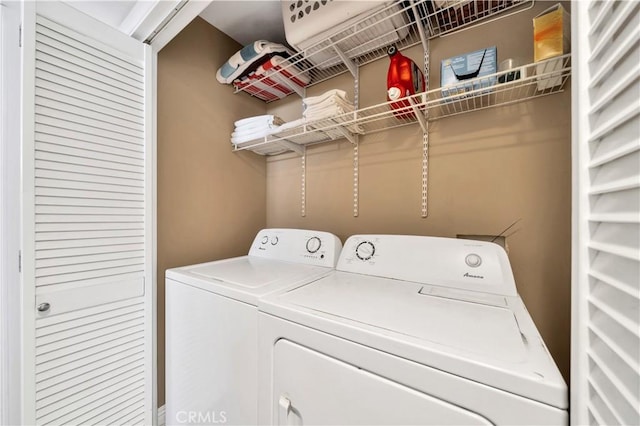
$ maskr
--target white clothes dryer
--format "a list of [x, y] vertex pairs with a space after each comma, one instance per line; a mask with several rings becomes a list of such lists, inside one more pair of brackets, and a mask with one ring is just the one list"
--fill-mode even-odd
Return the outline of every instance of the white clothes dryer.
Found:
[[335, 267], [341, 248], [341, 242], [335, 235], [325, 232], [291, 229], [264, 229], [257, 234], [246, 256], [173, 269], [166, 272], [166, 424], [212, 424], [251, 425], [257, 423], [258, 312], [256, 306], [259, 298], [271, 292], [301, 285], [328, 274]]
[[261, 424], [350, 425], [459, 425], [568, 424], [568, 394], [566, 385], [518, 294], [506, 252], [496, 244], [466, 240], [414, 236], [358, 235], [347, 239], [335, 271], [306, 285], [273, 294], [260, 300], [259, 420]]

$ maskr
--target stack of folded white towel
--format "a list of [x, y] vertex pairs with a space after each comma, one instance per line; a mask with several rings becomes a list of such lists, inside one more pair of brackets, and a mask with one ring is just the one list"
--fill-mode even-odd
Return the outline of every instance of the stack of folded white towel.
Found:
[[280, 125], [284, 124], [283, 120], [274, 115], [262, 115], [242, 119], [235, 122], [235, 129], [231, 136], [231, 141], [235, 146], [249, 141], [259, 139], [278, 131]]
[[354, 111], [353, 103], [348, 100], [345, 91], [336, 89], [332, 89], [318, 96], [308, 97], [303, 99], [303, 103], [304, 107], [303, 116], [307, 121], [313, 121], [331, 117]]

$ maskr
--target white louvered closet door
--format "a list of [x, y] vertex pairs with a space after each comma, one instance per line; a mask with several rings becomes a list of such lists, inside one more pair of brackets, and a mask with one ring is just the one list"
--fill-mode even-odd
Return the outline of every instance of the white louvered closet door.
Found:
[[574, 251], [572, 377], [572, 425], [640, 425], [640, 2], [634, 1], [572, 2], [573, 12], [574, 69], [578, 72], [573, 76], [574, 150]]
[[150, 211], [148, 121], [148, 47], [62, 4], [50, 2], [27, 3], [25, 7], [24, 34], [24, 76], [23, 207], [24, 211], [23, 280], [25, 299], [25, 422], [39, 424], [151, 424], [153, 415], [152, 303]]

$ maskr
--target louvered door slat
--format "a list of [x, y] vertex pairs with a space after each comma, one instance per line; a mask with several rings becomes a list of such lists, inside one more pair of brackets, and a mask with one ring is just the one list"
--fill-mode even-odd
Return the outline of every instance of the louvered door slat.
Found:
[[133, 108], [143, 109], [143, 97], [141, 96], [102, 82], [103, 76], [97, 75], [86, 76], [78, 73], [81, 70], [76, 67], [63, 68], [57, 64], [40, 61], [36, 75], [38, 79], [41, 75], [45, 80], [56, 82], [100, 97], [104, 97], [118, 101]]
[[150, 314], [146, 276], [148, 269], [147, 201], [148, 163], [146, 132], [148, 113], [145, 98], [148, 89], [145, 50], [142, 44], [95, 22], [86, 25], [87, 17], [64, 5], [40, 2], [35, 4], [34, 42], [29, 46], [33, 60], [33, 96], [32, 187], [29, 192], [33, 206], [31, 279], [34, 286], [35, 307], [48, 302], [49, 310], [35, 313], [33, 357], [35, 424], [77, 425], [104, 418], [142, 419], [150, 422], [151, 400], [146, 393], [150, 390]]
[[90, 111], [99, 112], [135, 123], [144, 124], [144, 118], [143, 111], [138, 106], [132, 107], [126, 105], [120, 102], [121, 100], [116, 97], [102, 97], [79, 90], [69, 85], [62, 84], [47, 78], [42, 73], [37, 83], [35, 94], [44, 98], [57, 99], [63, 102], [85, 107]]
[[622, 4], [617, 7], [611, 7], [611, 13], [607, 18], [607, 25], [601, 27], [597, 32], [598, 37], [593, 39], [593, 43], [591, 61], [595, 61], [602, 54], [606, 47], [610, 46], [614, 40], [616, 41], [620, 38], [619, 29], [624, 27], [625, 21], [633, 14], [637, 4], [636, 2], [622, 2]]
[[115, 281], [123, 276], [133, 273], [144, 273], [144, 267], [137, 264], [126, 266], [112, 267], [101, 269], [96, 269], [89, 271], [78, 272], [40, 277], [36, 278], [36, 286], [52, 286], [69, 283], [78, 282], [86, 286], [98, 284], [101, 281]]
[[[118, 94], [132, 100], [136, 101], [144, 95], [143, 91], [134, 86], [140, 83], [133, 82], [126, 78], [105, 68], [99, 67], [82, 60], [82, 59], [58, 50], [42, 43], [36, 43], [36, 60], [49, 65], [54, 66], [58, 69], [71, 72], [83, 80], [79, 81], [86, 82], [84, 78], [103, 83], [99, 86], [94, 86], [103, 88], [110, 86], [111, 93]], [[43, 69], [48, 70], [52, 69], [43, 66]]]
[[[44, 143], [42, 142], [36, 142], [37, 154], [36, 159], [49, 162], [55, 162], [67, 165], [80, 165], [84, 167], [89, 166], [100, 169], [121, 171], [133, 173], [125, 176], [135, 179], [138, 178], [143, 178], [143, 176], [137, 176], [134, 174], [144, 175], [144, 168], [142, 162], [139, 160], [113, 156], [109, 154], [98, 154], [94, 152], [75, 148], [68, 148], [63, 146]], [[68, 167], [69, 171], [73, 171], [73, 167]], [[116, 157], [119, 161], [113, 161]]]
[[134, 143], [139, 142], [140, 135], [126, 129], [119, 129], [118, 126], [109, 126], [97, 121], [92, 121], [84, 117], [74, 115], [48, 108], [36, 106], [36, 109], [41, 113], [36, 116], [36, 123], [73, 131], [80, 133], [84, 133], [93, 134], [100, 137], [127, 143]]
[[92, 399], [90, 394], [87, 398], [75, 403], [67, 404], [62, 408], [60, 408], [47, 415], [37, 417], [38, 423], [47, 424], [51, 423], [64, 425], [69, 424], [76, 424], [80, 425], [85, 424], [86, 419], [90, 418], [95, 415], [96, 411], [108, 406], [115, 406], [127, 401], [127, 399], [143, 392], [139, 387], [137, 383], [126, 385], [116, 385], [111, 388], [111, 392], [104, 395], [100, 395], [96, 400]]
[[112, 200], [133, 201], [144, 202], [144, 194], [139, 194], [124, 192], [103, 191], [97, 190], [83, 190], [77, 189], [55, 188], [46, 186], [48, 187], [37, 187], [36, 192], [36, 196], [50, 197], [79, 198], [102, 200]]
[[59, 150], [64, 148], [78, 150], [83, 150], [85, 154], [89, 154], [97, 156], [106, 156], [102, 159], [117, 157], [120, 162], [124, 161], [126, 162], [137, 161], [139, 163], [144, 160], [143, 153], [138, 151], [129, 149], [129, 146], [118, 147], [85, 141], [80, 141], [68, 138], [61, 138], [57, 136], [48, 134], [38, 133], [36, 139], [38, 144], [48, 146], [52, 148], [58, 147]]
[[[144, 147], [138, 144], [137, 141], [132, 142], [120, 141], [107, 137], [102, 137], [94, 134], [81, 132], [77, 129], [70, 131], [63, 128], [40, 124], [36, 124], [36, 135], [41, 142], [46, 142], [55, 143], [61, 140], [68, 140], [68, 144], [76, 144], [81, 143], [91, 144], [92, 148], [113, 147], [111, 148], [120, 149], [126, 151], [126, 156], [137, 155], [144, 152]], [[98, 145], [97, 147], [93, 145]]]
[[[115, 133], [117, 137], [129, 136], [135, 138], [143, 137], [143, 131], [132, 129], [130, 123], [123, 123], [118, 120], [105, 116], [96, 119], [94, 114], [79, 108], [74, 111], [74, 108], [68, 106], [62, 103], [54, 103], [49, 100], [37, 97], [36, 100], [36, 113], [40, 115], [59, 119], [67, 122], [85, 125], [97, 129]], [[80, 109], [81, 113], [77, 112]]]
[[58, 364], [66, 364], [78, 359], [78, 354], [82, 353], [88, 355], [94, 354], [101, 350], [124, 341], [130, 341], [127, 339], [133, 336], [138, 337], [142, 335], [144, 330], [141, 325], [133, 325], [130, 327], [121, 329], [113, 332], [100, 339], [86, 341], [74, 348], [61, 348], [53, 351], [45, 352], [38, 354], [37, 359], [43, 363], [51, 362], [51, 365]]
[[126, 247], [115, 251], [111, 248], [106, 253], [98, 254], [86, 254], [86, 252], [80, 252], [80, 254], [72, 256], [56, 257], [52, 257], [44, 259], [36, 259], [36, 268], [45, 268], [69, 265], [88, 264], [92, 264], [96, 262], [121, 259], [144, 257], [144, 249], [140, 248], [136, 250]]
[[126, 384], [127, 381], [132, 382], [131, 377], [136, 377], [139, 381], [140, 375], [144, 373], [144, 350], [140, 352], [114, 363], [84, 374], [83, 376], [77, 376], [70, 377], [50, 387], [39, 391], [40, 398], [37, 402], [37, 407], [41, 412], [42, 415], [48, 415], [54, 411], [52, 405], [68, 398], [66, 402], [73, 403], [78, 402], [83, 403], [90, 402], [86, 397], [80, 398], [73, 395], [86, 390], [94, 391], [94, 394], [101, 391], [108, 392], [110, 387], [114, 385]]
[[37, 87], [47, 87], [55, 89], [57, 92], [64, 93], [79, 99], [83, 98], [103, 106], [116, 109], [121, 106], [123, 112], [132, 113], [131, 119], [138, 117], [144, 117], [144, 110], [142, 105], [138, 102], [134, 102], [128, 99], [122, 98], [110, 92], [99, 87], [94, 87], [82, 84], [70, 78], [68, 73], [56, 73], [49, 71], [52, 67], [48, 67], [49, 70], [45, 69], [36, 69]]
[[143, 94], [139, 88], [142, 78], [140, 76], [127, 72], [120, 69], [116, 71], [110, 69], [109, 63], [70, 46], [62, 44], [46, 36], [45, 31], [40, 32], [39, 40], [36, 44], [36, 58], [45, 61], [57, 64], [62, 67], [73, 66], [78, 67], [92, 74], [102, 75], [108, 78], [108, 84], [120, 86], [127, 90], [142, 96]]
[[[83, 415], [77, 417], [71, 420], [72, 423], [77, 424], [91, 424], [93, 418], [97, 418], [104, 413], [117, 407], [121, 411], [123, 407], [127, 407], [132, 400], [139, 400], [142, 396], [139, 392], [123, 389], [122, 392], [128, 392], [116, 398], [112, 398], [102, 406], [94, 404], [88, 408]], [[130, 423], [123, 422], [122, 420], [118, 420], [116, 424], [124, 424], [129, 425]]]
[[[44, 100], [49, 100], [60, 104], [78, 107], [83, 109], [86, 114], [100, 114], [100, 117], [106, 116], [118, 119], [121, 124], [127, 126], [132, 126], [132, 128], [142, 130], [144, 129], [144, 122], [142, 117], [137, 117], [137, 110], [123, 111], [123, 105], [110, 104], [106, 105], [104, 99], [97, 100], [87, 98], [86, 94], [71, 90], [45, 81], [41, 81], [41, 87], [36, 87], [35, 94], [37, 98]], [[54, 106], [51, 104], [46, 106]]]
[[[100, 174], [89, 174], [77, 171], [71, 172], [39, 168], [37, 171], [36, 178], [48, 178], [91, 185], [92, 184], [103, 184], [116, 185], [125, 187], [131, 187], [144, 188], [144, 180], [133, 180], [125, 178], [104, 176]], [[48, 164], [41, 161], [40, 166], [45, 166]]]
[[[131, 237], [111, 238], [107, 239], [103, 238], [98, 238], [79, 240], [53, 241], [40, 241], [35, 244], [36, 249], [39, 257], [41, 252], [46, 251], [45, 254], [47, 254], [49, 250], [63, 249], [90, 248], [115, 246], [125, 244], [144, 244], [144, 237], [139, 236], [137, 237]], [[71, 207], [70, 210], [74, 210]]]
[[572, 2], [574, 10], [573, 28], [588, 30], [588, 37], [574, 35], [574, 48], [578, 49], [573, 108], [576, 119], [574, 127], [574, 143], [576, 156], [578, 207], [574, 216], [576, 225], [573, 328], [572, 361], [572, 423], [577, 424], [602, 425], [617, 424], [640, 424], [640, 112], [640, 2]]
[[96, 40], [78, 33], [70, 34], [68, 29], [61, 25], [49, 19], [39, 16], [38, 21], [37, 33], [47, 35], [60, 41], [76, 49], [86, 52], [94, 57], [103, 59], [108, 63], [104, 66], [110, 66], [116, 69], [128, 70], [134, 74], [143, 77], [144, 75], [144, 70], [141, 62], [113, 50], [106, 46], [96, 43]]
[[144, 350], [144, 347], [138, 342], [129, 340], [118, 342], [122, 345], [121, 349], [112, 348], [108, 350], [88, 356], [82, 359], [82, 363], [70, 369], [68, 364], [64, 364], [54, 367], [50, 367], [51, 364], [42, 366], [39, 375], [39, 382], [36, 383], [36, 390], [40, 391], [48, 388], [59, 379], [63, 380], [68, 376], [73, 377], [85, 374], [96, 369], [95, 365], [98, 362], [102, 366], [111, 364]]
[[39, 250], [38, 255], [36, 258], [36, 262], [51, 259], [57, 259], [61, 261], [65, 258], [80, 256], [88, 256], [97, 254], [108, 253], [130, 252], [135, 251], [144, 250], [144, 244], [117, 244], [115, 245], [107, 245], [88, 247], [60, 249], [44, 250]]
[[122, 424], [130, 425], [141, 424], [145, 419], [139, 415], [135, 415], [142, 403], [142, 398], [132, 400], [130, 405], [121, 410], [112, 409], [106, 411], [99, 416], [88, 420], [88, 424], [99, 425]]
[[[128, 184], [133, 185], [139, 185], [144, 182], [144, 177], [137, 173], [122, 171], [112, 167], [105, 168], [93, 165], [85, 165], [82, 161], [71, 158], [62, 158], [63, 161], [67, 159], [67, 162], [60, 162], [53, 160], [49, 160], [41, 159], [36, 161], [37, 170], [59, 171], [68, 173], [85, 174], [107, 178], [112, 177], [126, 179]], [[46, 156], [46, 152], [41, 156]]]
[[130, 120], [124, 119], [120, 119], [119, 117], [101, 112], [95, 112], [87, 108], [76, 100], [67, 98], [63, 100], [61, 96], [55, 93], [45, 92], [44, 96], [38, 95], [36, 97], [38, 105], [49, 109], [73, 114], [79, 117], [85, 117], [93, 122], [108, 124], [119, 130], [120, 129], [135, 131], [139, 134], [145, 130], [142, 124], [138, 124]]
[[[36, 186], [43, 188], [58, 188], [84, 190], [93, 190], [103, 192], [127, 193], [136, 194], [144, 194], [144, 188], [128, 185], [115, 185], [82, 181], [68, 180], [54, 179], [36, 178]], [[41, 222], [40, 217], [37, 222]]]
[[[76, 198], [56, 196], [36, 196], [36, 203], [40, 205], [63, 206], [91, 207], [110, 208], [119, 209], [117, 208], [144, 209], [144, 202], [140, 201], [119, 200], [114, 200], [94, 198]], [[37, 241], [45, 240], [48, 238], [38, 238]], [[103, 209], [103, 211], [108, 211], [108, 209]], [[82, 238], [91, 238], [86, 236]]]
[[[88, 347], [84, 350], [76, 352], [66, 357], [51, 357], [50, 359], [42, 358], [37, 366], [37, 371], [39, 375], [39, 381], [43, 381], [55, 376], [74, 371], [77, 369], [85, 369], [82, 371], [91, 371], [99, 366], [105, 365], [115, 360], [116, 356], [112, 356], [112, 352], [120, 353], [119, 347], [122, 346], [122, 351], [126, 353], [126, 349], [132, 345], [139, 346], [142, 333], [137, 332], [133, 332], [104, 341], [100, 344]], [[115, 345], [119, 345], [117, 349]]]
[[[40, 224], [54, 224], [75, 223], [79, 224], [88, 223], [93, 223], [108, 222], [112, 223], [125, 222], [131, 223], [136, 222], [141, 222], [145, 219], [143, 215], [139, 215], [105, 214], [102, 215], [80, 214], [75, 217], [69, 217], [68, 215], [60, 214], [45, 214], [44, 213], [36, 215], [36, 227]], [[41, 255], [36, 258], [42, 258]]]

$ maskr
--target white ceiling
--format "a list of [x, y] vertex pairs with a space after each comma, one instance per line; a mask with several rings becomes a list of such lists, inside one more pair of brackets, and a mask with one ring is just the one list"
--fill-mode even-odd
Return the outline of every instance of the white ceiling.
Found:
[[125, 0], [106, 0], [102, 1], [84, 0], [79, 1], [75, 0], [66, 2], [70, 5], [86, 14], [91, 16], [113, 27], [118, 28], [136, 5], [137, 1]]
[[[209, 5], [200, 15], [205, 20], [244, 46], [256, 40], [264, 39], [274, 42], [284, 43], [285, 39], [280, 0], [213, 0]], [[173, 7], [178, 6], [181, 0], [66, 0], [68, 4], [88, 15], [139, 39], [144, 40], [147, 34], [137, 34], [136, 30], [144, 23], [146, 32], [153, 30], [170, 11]]]
[[228, 35], [243, 46], [258, 40], [263, 39], [274, 42], [285, 43], [284, 25], [282, 19], [281, 4], [279, 0], [264, 0], [260, 1], [250, 0], [231, 1], [227, 0], [215, 0], [199, 15], [212, 25]]

